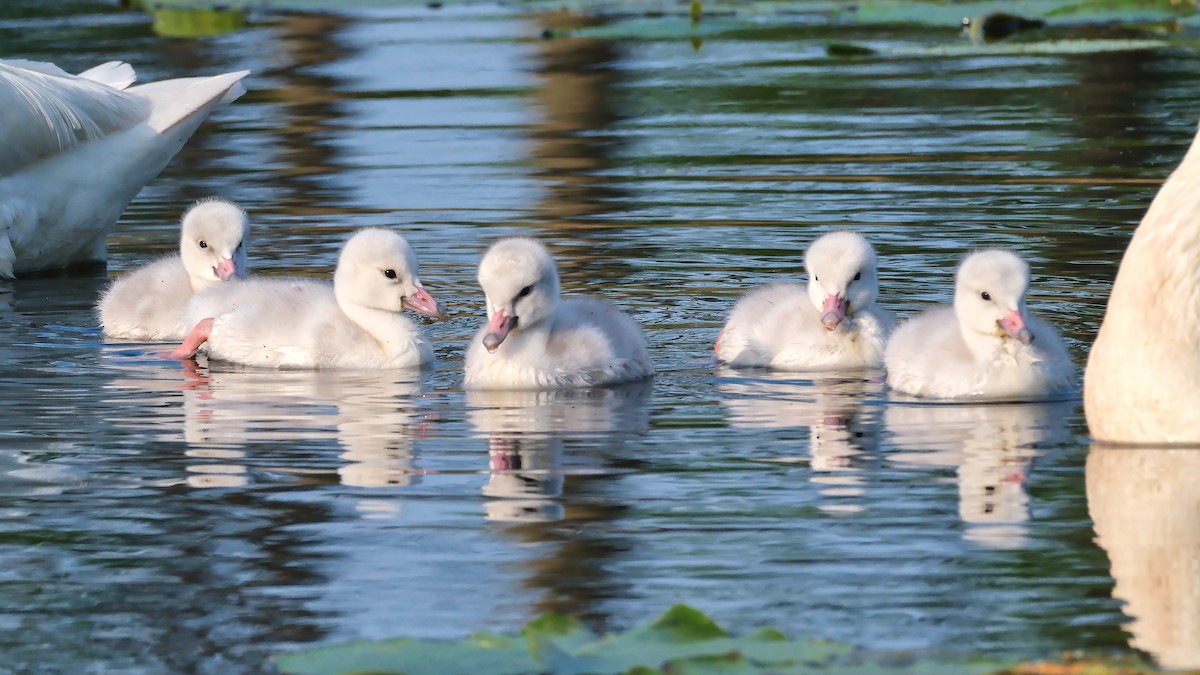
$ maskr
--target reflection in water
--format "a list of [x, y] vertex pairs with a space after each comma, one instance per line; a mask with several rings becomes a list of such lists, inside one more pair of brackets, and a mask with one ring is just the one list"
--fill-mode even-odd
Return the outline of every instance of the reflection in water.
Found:
[[[539, 217], [552, 222], [556, 231], [587, 217], [610, 213], [619, 207], [623, 192], [604, 179], [602, 172], [613, 167], [619, 138], [611, 130], [619, 118], [613, 93], [620, 71], [615, 67], [619, 48], [614, 42], [602, 40], [544, 40], [538, 44], [537, 69], [539, 80], [535, 93], [542, 119], [531, 132], [534, 144], [530, 154], [548, 193], [536, 208]], [[547, 14], [539, 18], [547, 30], [575, 27], [582, 19], [568, 14]]]
[[556, 499], [562, 494], [563, 484], [561, 441], [546, 439], [532, 440], [527, 438], [498, 435], [488, 438], [490, 471], [487, 485], [482, 490], [484, 497], [493, 498], [483, 504], [488, 520], [517, 522], [556, 521], [564, 518], [564, 509]]
[[332, 178], [343, 173], [337, 145], [329, 141], [342, 124], [343, 113], [338, 104], [345, 98], [341, 92], [340, 81], [320, 66], [351, 59], [358, 50], [340, 37], [347, 20], [339, 14], [290, 14], [277, 21], [278, 43], [285, 57], [277, 61], [278, 66], [263, 73], [266, 78], [277, 79], [278, 85], [262, 91], [261, 95], [280, 104], [282, 108], [268, 130], [276, 136], [279, 155], [274, 180], [285, 187], [286, 193], [276, 196], [275, 201], [288, 213], [309, 215], [326, 212], [343, 204], [346, 196]]
[[[611, 178], [611, 172], [621, 167], [620, 157], [628, 137], [621, 132], [620, 90], [625, 76], [622, 45], [605, 39], [541, 40], [534, 55], [537, 80], [532, 93], [539, 114], [537, 123], [530, 128], [529, 156], [544, 195], [533, 207], [532, 214], [545, 230], [560, 263], [559, 270], [567, 294], [583, 288], [595, 290], [597, 282], [620, 282], [605, 290], [621, 292], [645, 260], [660, 260], [659, 242], [627, 238], [628, 224], [612, 223], [612, 216], [625, 208], [630, 197], [627, 190]], [[551, 13], [538, 16], [540, 27], [550, 30], [576, 28], [595, 21], [567, 13]], [[633, 293], [627, 300], [638, 301], [641, 294]]]
[[[484, 496], [502, 498], [484, 503], [489, 519], [519, 521], [560, 520], [564, 513], [562, 505], [555, 500], [563, 492], [564, 472], [579, 473], [587, 471], [577, 466], [563, 470], [564, 442], [573, 440], [589, 446], [599, 444], [610, 451], [626, 438], [643, 433], [649, 428], [650, 381], [615, 387], [579, 390], [523, 391], [466, 391], [469, 420], [473, 428], [487, 437], [490, 471], [488, 484], [483, 488]], [[584, 466], [595, 470], [597, 457], [583, 457]]]
[[1124, 613], [1133, 619], [1125, 626], [1131, 635], [1130, 645], [1151, 654], [1162, 667], [1174, 669], [1200, 669], [1200, 449], [1120, 448], [1092, 445], [1086, 463], [1087, 502], [1098, 544], [1107, 552], [1115, 584], [1112, 596], [1125, 602]]
[[638, 382], [615, 387], [587, 390], [533, 391], [466, 391], [466, 403], [471, 426], [488, 439], [490, 480], [483, 489], [487, 519], [504, 522], [501, 533], [518, 541], [521, 547], [540, 546], [541, 551], [520, 565], [526, 575], [521, 585], [541, 591], [533, 606], [536, 612], [568, 613], [602, 628], [608, 619], [602, 601], [623, 595], [626, 581], [612, 574], [616, 558], [626, 552], [630, 545], [612, 530], [612, 523], [619, 521], [625, 506], [612, 503], [626, 497], [625, 490], [613, 495], [613, 471], [631, 464], [622, 457], [624, 442], [648, 431], [652, 382]]
[[[5, 52], [87, 65], [120, 58], [161, 77], [248, 67], [255, 73], [250, 93], [199, 135], [137, 199], [110, 240], [114, 269], [142, 261], [177, 239], [180, 206], [215, 192], [242, 202], [262, 225], [255, 247], [268, 274], [330, 270], [341, 232], [366, 224], [404, 224], [432, 250], [430, 274], [453, 307], [478, 307], [477, 256], [497, 235], [541, 233], [559, 254], [568, 290], [598, 290], [641, 320], [658, 361], [653, 431], [622, 443], [622, 432], [481, 432], [502, 451], [487, 457], [461, 390], [461, 347], [479, 324], [466, 318], [437, 325], [443, 367], [428, 375], [436, 404], [367, 383], [358, 414], [341, 408], [354, 387], [328, 397], [287, 382], [258, 400], [238, 400], [238, 373], [181, 374], [178, 366], [102, 345], [90, 308], [103, 281], [0, 283], [0, 429], [11, 483], [0, 556], [5, 586], [0, 647], [10, 661], [58, 671], [258, 672], [267, 655], [318, 642], [407, 634], [452, 639], [476, 628], [505, 631], [544, 610], [576, 614], [598, 627], [627, 628], [672, 602], [691, 601], [736, 627], [762, 623], [886, 649], [979, 649], [1006, 657], [1125, 645], [1102, 551], [1091, 545], [1079, 463], [1067, 452], [1037, 456], [1037, 492], [993, 477], [1027, 472], [1030, 448], [996, 449], [992, 420], [950, 419], [940, 437], [916, 441], [890, 419], [911, 465], [893, 466], [881, 396], [844, 409], [805, 382], [793, 393], [715, 392], [707, 352], [737, 289], [798, 266], [797, 253], [816, 230], [853, 226], [878, 243], [889, 307], [901, 314], [946, 297], [944, 281], [964, 249], [1018, 245], [1047, 274], [1040, 299], [1078, 346], [1095, 332], [1117, 250], [1194, 130], [1198, 72], [1174, 50], [1109, 56], [829, 60], [828, 39], [937, 41], [933, 32], [791, 23], [709, 39], [699, 53], [675, 40], [532, 40], [547, 21], [513, 5], [383, 6], [321, 14], [256, 10], [246, 30], [211, 40], [163, 40], [145, 22], [93, 3], [0, 2]], [[958, 514], [958, 474], [990, 477], [994, 514], [1010, 504], [1029, 547], [1010, 554], [964, 540]], [[1159, 569], [1173, 551], [1129, 564], [1109, 519], [1095, 514], [1142, 644], [1145, 622], [1175, 597], [1138, 602], [1133, 573]], [[480, 505], [536, 501], [540, 520], [488, 521]], [[363, 496], [404, 511], [404, 518], [383, 522], [362, 517]], [[813, 414], [785, 413], [751, 412], [804, 396]], [[766, 467], [747, 459], [802, 454], [803, 464]], [[815, 507], [843, 502], [863, 510], [835, 518]], [[71, 469], [45, 483], [25, 479], [49, 466]], [[403, 483], [420, 475], [419, 487], [366, 489], [341, 485]], [[419, 427], [427, 410], [439, 413], [428, 440]], [[243, 488], [189, 489], [192, 483], [247, 483]], [[976, 517], [982, 497], [963, 497], [963, 512]], [[218, 422], [248, 434], [234, 443]], [[1084, 422], [1072, 411], [1063, 423], [1079, 431]]]
[[[123, 390], [120, 399], [159, 413], [144, 418], [136, 416], [123, 420], [128, 426], [142, 426], [158, 440], [178, 440], [173, 424], [164, 424], [181, 398], [181, 430], [188, 457], [199, 460], [188, 466], [188, 483], [194, 487], [237, 487], [249, 482], [246, 445], [274, 442], [301, 444], [332, 438], [340, 445], [345, 462], [337, 471], [344, 485], [367, 488], [410, 485], [415, 482], [414, 443], [425, 427], [419, 405], [422, 388], [420, 371], [391, 370], [371, 371], [285, 371], [204, 367], [191, 360], [183, 364], [181, 379], [177, 365], [153, 368], [143, 361], [133, 366], [133, 375], [112, 381], [108, 388]], [[131, 397], [126, 390], [137, 390], [143, 393]], [[276, 470], [295, 471], [294, 466]]]
[[959, 515], [966, 526], [965, 538], [990, 546], [1001, 548], [1020, 548], [1028, 544], [1029, 497], [1026, 491], [1030, 467], [1042, 446], [1064, 442], [1069, 436], [1067, 420], [1076, 406], [1074, 401], [1013, 404], [918, 404], [894, 403], [886, 407], [885, 423], [898, 452], [890, 457], [896, 463], [921, 466], [956, 467], [959, 492]]
[[[803, 379], [796, 374], [767, 371], [740, 371], [720, 366], [717, 387], [729, 412], [729, 423], [736, 428], [751, 429], [808, 427], [809, 458], [773, 458], [781, 462], [808, 461], [812, 470], [812, 481], [822, 486], [822, 495], [833, 498], [858, 497], [863, 494], [863, 465], [877, 456], [881, 427], [878, 411], [863, 404], [866, 399], [878, 397], [883, 391], [882, 378], [867, 371], [859, 375], [812, 374]], [[829, 511], [859, 511], [861, 505], [825, 503], [820, 508]]]

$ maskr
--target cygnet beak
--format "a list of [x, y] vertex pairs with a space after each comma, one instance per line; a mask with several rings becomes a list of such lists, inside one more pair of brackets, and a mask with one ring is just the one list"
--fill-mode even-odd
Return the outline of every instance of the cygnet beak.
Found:
[[214, 269], [216, 274], [221, 281], [227, 281], [236, 276], [238, 272], [235, 261], [231, 258], [223, 258]]
[[418, 288], [416, 292], [403, 298], [402, 303], [402, 309], [407, 309], [439, 319], [447, 318], [442, 312], [438, 303], [424, 288]]
[[1012, 310], [1008, 315], [998, 321], [997, 324], [1003, 333], [1025, 345], [1031, 344], [1034, 340], [1034, 336], [1026, 326], [1025, 321], [1019, 310]]
[[837, 328], [845, 318], [846, 313], [847, 303], [844, 297], [841, 293], [836, 293], [826, 297], [822, 309], [822, 313], [821, 320], [826, 329], [831, 331]]
[[494, 352], [506, 338], [509, 333], [515, 328], [518, 322], [518, 317], [514, 317], [508, 316], [504, 309], [499, 309], [491, 317], [485, 334], [482, 341], [489, 353]]

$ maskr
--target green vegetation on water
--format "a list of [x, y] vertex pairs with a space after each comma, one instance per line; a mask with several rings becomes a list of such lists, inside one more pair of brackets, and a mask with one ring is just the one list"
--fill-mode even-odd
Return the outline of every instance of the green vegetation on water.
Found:
[[[1193, 31], [1200, 27], [1196, 0], [1014, 0], [998, 11], [996, 3], [881, 0], [861, 1], [760, 0], [753, 2], [718, 0], [666, 3], [637, 0], [518, 0], [513, 6], [533, 12], [565, 10], [602, 19], [598, 25], [546, 31], [547, 39], [580, 38], [615, 40], [698, 40], [820, 24], [871, 26], [936, 26], [956, 30], [964, 27], [970, 39], [952, 39], [944, 43], [911, 45], [832, 42], [826, 52], [833, 57], [930, 57], [945, 58], [987, 55], [1064, 55], [1154, 49], [1176, 45], [1194, 47]], [[132, 5], [154, 14], [156, 33], [172, 37], [198, 37], [231, 31], [243, 26], [245, 9], [330, 10], [385, 5], [443, 5], [443, 1], [411, 0], [136, 0]]]
[[301, 675], [334, 675], [356, 673], [423, 675], [469, 674], [514, 675], [549, 673], [554, 675], [613, 674], [644, 675], [659, 673], [702, 675], [814, 675], [831, 673], [893, 675], [966, 675], [992, 673], [1093, 673], [1097, 675], [1156, 672], [1153, 668], [1132, 660], [1106, 661], [1072, 659], [1058, 663], [1021, 664], [989, 659], [937, 659], [909, 654], [876, 653], [811, 638], [790, 639], [771, 627], [738, 637], [729, 635], [704, 613], [684, 605], [676, 605], [647, 625], [614, 635], [598, 636], [574, 618], [550, 614], [528, 623], [517, 637], [480, 632], [461, 642], [438, 642], [402, 638], [316, 648], [273, 658], [272, 663], [282, 673]]

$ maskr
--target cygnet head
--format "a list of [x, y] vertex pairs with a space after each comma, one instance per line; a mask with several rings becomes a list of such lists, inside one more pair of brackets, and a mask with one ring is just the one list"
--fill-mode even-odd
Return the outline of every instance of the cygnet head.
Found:
[[478, 280], [485, 294], [489, 323], [482, 342], [489, 352], [494, 352], [512, 331], [534, 326], [552, 314], [560, 296], [560, 284], [555, 262], [549, 252], [537, 241], [526, 238], [503, 239], [493, 245], [482, 259], [479, 267]]
[[805, 266], [809, 276], [808, 293], [811, 301], [821, 313], [824, 326], [831, 331], [836, 329], [844, 320], [846, 316], [870, 307], [875, 302], [878, 290], [878, 281], [875, 252], [869, 242], [860, 234], [848, 231], [835, 231], [822, 236], [812, 243], [805, 254]]
[[1006, 250], [986, 250], [974, 253], [965, 258], [957, 272], [954, 308], [963, 329], [982, 334], [1012, 338], [1026, 345], [1032, 343], [1034, 336], [1026, 326], [1025, 313], [1025, 294], [1030, 279], [1027, 265], [1016, 254]]
[[198, 290], [232, 278], [244, 278], [249, 274], [246, 247], [249, 230], [248, 220], [243, 210], [229, 201], [213, 198], [197, 202], [183, 214], [181, 228], [180, 253], [184, 267], [192, 282], [193, 289]]
[[406, 309], [438, 318], [444, 317], [437, 302], [422, 286], [418, 277], [418, 263], [416, 255], [406, 240], [398, 234], [384, 229], [373, 228], [358, 231], [347, 241], [340, 255], [334, 278], [335, 294], [340, 305], [361, 307], [390, 312], [399, 312]]

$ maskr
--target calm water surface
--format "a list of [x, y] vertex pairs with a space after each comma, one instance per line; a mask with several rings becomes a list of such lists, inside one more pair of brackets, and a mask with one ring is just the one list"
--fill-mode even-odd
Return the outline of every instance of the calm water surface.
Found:
[[[79, 2], [54, 11], [29, 1], [0, 8], [0, 52], [81, 69], [110, 58], [132, 62], [145, 80], [253, 68], [249, 95], [215, 116], [128, 210], [109, 239], [108, 273], [0, 283], [0, 647], [13, 670], [255, 672], [269, 654], [319, 643], [404, 635], [451, 639], [482, 629], [511, 632], [542, 611], [573, 612], [603, 631], [637, 626], [674, 602], [690, 602], [736, 632], [762, 625], [876, 648], [1036, 657], [1068, 648], [1145, 651], [1169, 666], [1200, 666], [1196, 458], [1193, 453], [1090, 451], [1079, 400], [1029, 405], [914, 405], [889, 400], [878, 373], [825, 377], [714, 370], [708, 355], [726, 311], [753, 284], [800, 274], [804, 246], [828, 228], [855, 227], [879, 247], [883, 304], [901, 316], [950, 297], [955, 261], [975, 246], [1018, 246], [1035, 272], [1029, 307], [1060, 327], [1082, 366], [1124, 244], [1160, 182], [1182, 155], [1200, 114], [1200, 70], [1193, 52], [1168, 50], [1097, 56], [828, 59], [827, 39], [893, 44], [955, 41], [955, 31], [829, 28], [810, 19], [693, 44], [686, 40], [539, 40], [563, 19], [493, 6], [373, 10], [339, 14], [254, 14], [243, 31], [194, 41], [155, 37], [147, 16]], [[440, 360], [429, 372], [352, 374], [242, 371], [166, 361], [159, 345], [105, 342], [90, 309], [107, 280], [177, 246], [177, 217], [192, 200], [216, 194], [241, 202], [252, 216], [255, 273], [329, 275], [346, 234], [361, 226], [392, 226], [406, 234], [423, 259], [422, 279], [452, 316], [428, 327]], [[643, 323], [660, 373], [652, 385], [594, 392], [467, 395], [460, 389], [463, 346], [484, 317], [473, 266], [497, 236], [537, 235], [556, 252], [567, 291], [602, 294]]]

